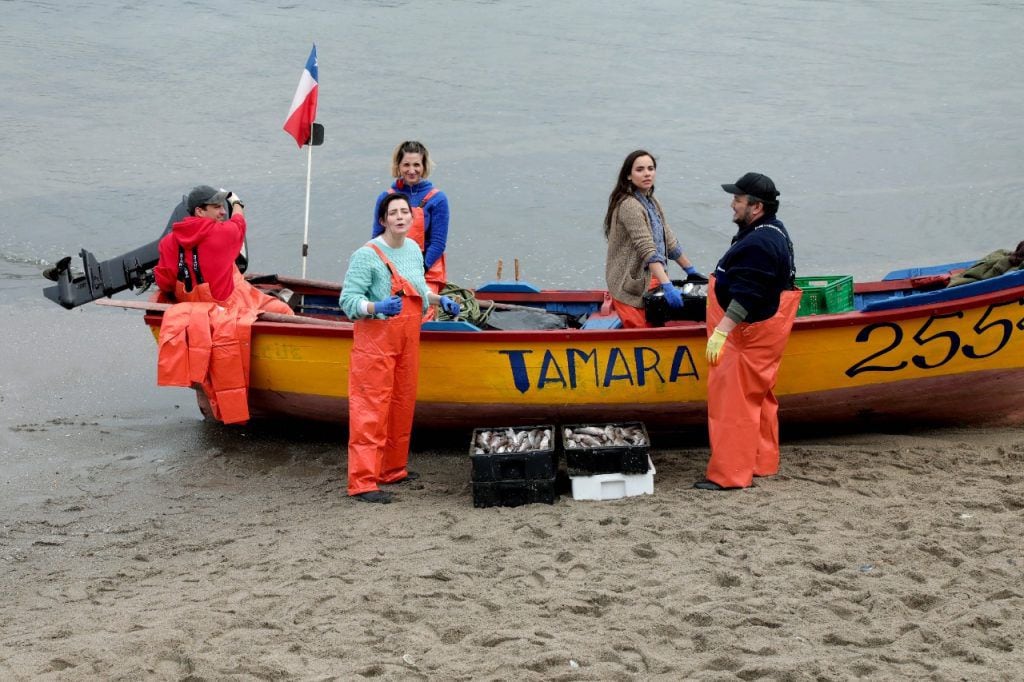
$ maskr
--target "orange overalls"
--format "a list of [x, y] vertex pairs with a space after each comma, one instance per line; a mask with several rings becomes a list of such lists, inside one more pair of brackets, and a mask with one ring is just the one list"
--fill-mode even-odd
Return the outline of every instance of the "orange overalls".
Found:
[[[249, 418], [248, 393], [251, 347], [251, 326], [260, 311], [294, 314], [288, 305], [258, 290], [246, 281], [237, 267], [233, 266], [233, 292], [223, 301], [216, 301], [212, 296], [209, 283], [194, 284], [190, 287], [180, 279], [175, 284], [175, 298], [179, 302], [164, 313], [159, 334], [157, 380], [158, 385], [187, 387], [200, 384], [209, 401], [214, 417], [225, 424], [246, 422]], [[198, 279], [193, 266], [182, 256], [181, 260], [191, 284]]]
[[164, 313], [159, 334], [157, 385], [189, 387], [199, 383], [207, 397], [214, 417], [225, 424], [246, 422], [249, 418], [247, 392], [250, 355], [251, 325], [258, 313], [254, 310], [232, 310], [211, 302], [187, 302], [174, 305]]
[[[425, 228], [425, 215], [423, 207], [441, 190], [435, 187], [426, 194], [417, 206], [411, 208], [413, 222], [406, 236], [412, 239], [419, 245], [421, 252], [425, 253], [426, 245]], [[439, 293], [441, 288], [447, 283], [446, 265], [445, 254], [443, 253], [425, 273], [425, 278], [429, 289], [434, 293]], [[434, 318], [434, 308], [430, 307], [422, 319], [427, 320]], [[395, 193], [394, 188], [389, 188], [388, 193], [391, 194]]]
[[348, 461], [348, 495], [354, 495], [377, 490], [380, 483], [393, 483], [405, 478], [418, 380], [420, 331], [423, 303], [419, 291], [401, 275], [379, 247], [371, 242], [367, 245], [374, 249], [391, 273], [391, 295], [403, 295], [403, 306], [398, 315], [387, 319], [368, 318], [356, 320], [353, 325], [353, 343], [349, 364], [348, 397], [349, 424]]
[[[645, 309], [642, 307], [636, 307], [612, 298], [612, 307], [621, 320], [623, 328], [646, 328], [650, 327], [646, 319]], [[651, 274], [651, 281], [648, 288], [649, 292], [659, 289], [662, 284]]]
[[[794, 290], [781, 292], [779, 308], [774, 316], [761, 322], [739, 324], [727, 337], [719, 365], [709, 366], [707, 383], [708, 397], [708, 421], [711, 455], [706, 472], [707, 479], [725, 488], [750, 487], [753, 476], [767, 476], [777, 474], [779, 462], [778, 403], [773, 393], [783, 352], [795, 318], [802, 292]], [[714, 294], [714, 280], [713, 276], [708, 286], [707, 333], [709, 337], [725, 315]]]

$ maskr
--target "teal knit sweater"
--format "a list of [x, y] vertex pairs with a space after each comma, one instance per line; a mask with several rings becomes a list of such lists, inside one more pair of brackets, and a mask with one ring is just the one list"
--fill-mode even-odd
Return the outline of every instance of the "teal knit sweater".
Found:
[[[344, 279], [339, 304], [345, 315], [351, 319], [366, 317], [359, 313], [359, 305], [361, 301], [378, 302], [391, 296], [391, 275], [387, 267], [373, 249], [364, 245], [352, 253]], [[402, 275], [416, 288], [423, 300], [423, 313], [429, 306], [427, 299], [427, 288], [424, 276], [423, 255], [415, 241], [407, 238], [399, 249], [392, 249], [384, 241], [382, 236], [373, 240]]]

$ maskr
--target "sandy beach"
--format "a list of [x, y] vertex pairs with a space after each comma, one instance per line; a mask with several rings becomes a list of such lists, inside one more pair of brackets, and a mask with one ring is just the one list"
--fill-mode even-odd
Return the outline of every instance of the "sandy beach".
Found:
[[[957, 430], [794, 437], [784, 444], [782, 473], [745, 491], [711, 494], [690, 489], [705, 465], [706, 444], [665, 435], [654, 439], [655, 495], [597, 503], [563, 497], [553, 505], [474, 509], [468, 459], [459, 436], [417, 442], [412, 461], [423, 480], [397, 488], [395, 504], [366, 505], [344, 497], [342, 431], [319, 428], [298, 435], [269, 427], [221, 428], [184, 414], [161, 424], [119, 418], [17, 424], [5, 436], [24, 448], [36, 440], [73, 439], [77, 456], [5, 486], [0, 533], [0, 677], [13, 680], [142, 679], [340, 679], [551, 680], [702, 679], [840, 680], [845, 679], [1012, 680], [1024, 677], [1024, 579], [1024, 434], [1015, 429]], [[194, 439], [168, 450], [168, 435], [193, 428]], [[112, 451], [109, 444], [135, 440], [133, 452]]]
[[[422, 140], [436, 165], [430, 177], [452, 202], [445, 256], [451, 281], [467, 286], [516, 277], [544, 289], [606, 289], [604, 217], [617, 170], [631, 149], [648, 149], [658, 161], [657, 196], [685, 252], [702, 273], [712, 272], [736, 232], [725, 184], [752, 170], [776, 180], [800, 276], [852, 275], [858, 282], [913, 268], [972, 261], [1022, 239], [1015, 201], [1022, 187], [1024, 79], [1019, 78], [1020, 1], [685, 2], [393, 2], [51, 2], [2, 3], [0, 208], [0, 682], [103, 680], [600, 680], [1024, 680], [1024, 430], [1009, 427], [784, 434], [781, 474], [728, 494], [695, 491], [709, 455], [705, 435], [653, 435], [654, 495], [620, 500], [474, 509], [468, 451], [470, 432], [415, 436], [412, 466], [423, 479], [397, 489], [394, 505], [368, 505], [345, 497], [345, 439], [340, 427], [204, 424], [189, 390], [156, 387], [156, 346], [138, 311], [59, 307], [42, 296], [44, 269], [85, 248], [102, 262], [157, 239], [182, 195], [199, 183], [231, 189], [246, 203], [250, 271], [340, 281], [351, 254], [371, 237], [373, 200], [392, 183], [391, 152], [402, 139]], [[312, 153], [281, 130], [313, 42], [319, 54], [318, 116], [327, 140]], [[999, 335], [994, 306], [973, 324], [988, 345]], [[908, 327], [894, 330], [910, 345], [952, 336]]]

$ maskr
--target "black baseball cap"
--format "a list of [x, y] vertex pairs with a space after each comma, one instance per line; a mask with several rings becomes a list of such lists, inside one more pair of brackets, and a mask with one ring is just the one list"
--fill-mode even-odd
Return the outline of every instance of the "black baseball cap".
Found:
[[751, 196], [765, 203], [773, 203], [777, 201], [779, 194], [773, 181], [766, 175], [754, 172], [748, 172], [732, 184], [721, 184], [722, 188], [727, 192], [734, 195], [742, 194]]
[[187, 199], [187, 206], [188, 212], [191, 216], [196, 208], [207, 205], [223, 204], [229, 192], [222, 189], [219, 190], [207, 185], [201, 185], [193, 188], [190, 192]]

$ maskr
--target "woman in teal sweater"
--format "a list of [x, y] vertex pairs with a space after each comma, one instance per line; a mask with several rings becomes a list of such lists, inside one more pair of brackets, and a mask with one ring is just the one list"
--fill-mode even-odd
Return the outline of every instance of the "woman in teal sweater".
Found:
[[378, 208], [378, 220], [383, 228], [382, 234], [354, 252], [345, 276], [339, 303], [346, 315], [354, 321], [353, 343], [349, 364], [348, 399], [349, 403], [348, 494], [364, 502], [390, 503], [392, 494], [379, 490], [378, 486], [415, 480], [419, 475], [407, 469], [409, 445], [418, 379], [420, 322], [429, 305], [439, 304], [454, 317], [460, 313], [460, 306], [450, 298], [429, 291], [424, 277], [423, 256], [417, 244], [406, 237], [413, 222], [412, 210], [406, 195], [395, 194], [385, 197]]

